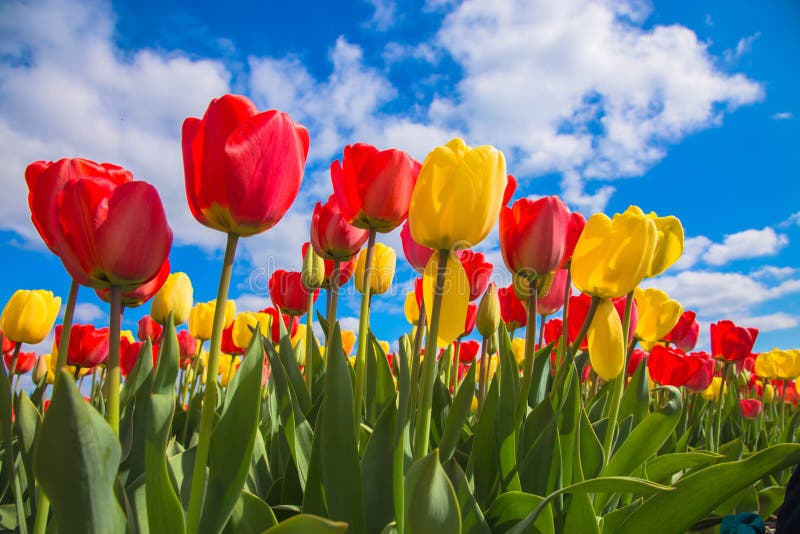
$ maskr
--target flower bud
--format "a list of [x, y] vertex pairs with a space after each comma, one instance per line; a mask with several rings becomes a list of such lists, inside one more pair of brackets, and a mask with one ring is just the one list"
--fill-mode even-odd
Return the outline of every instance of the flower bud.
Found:
[[177, 272], [169, 275], [166, 281], [156, 293], [151, 302], [151, 307], [150, 311], [154, 320], [163, 325], [167, 322], [171, 311], [173, 315], [173, 321], [176, 326], [184, 323], [188, 320], [190, 312], [192, 308], [193, 296], [193, 288], [190, 280], [186, 274], [182, 272]]
[[[371, 294], [381, 294], [386, 292], [391, 286], [394, 277], [396, 265], [396, 253], [392, 248], [381, 243], [376, 243], [374, 247], [371, 268], [369, 274], [369, 285]], [[357, 291], [364, 293], [364, 274], [366, 266], [366, 259], [367, 249], [362, 249], [358, 256], [355, 266], [354, 273], [354, 280]]]
[[314, 251], [313, 247], [308, 247], [303, 260], [302, 275], [302, 282], [308, 290], [318, 289], [324, 284], [325, 276], [325, 269], [324, 260]]
[[482, 336], [491, 336], [498, 328], [501, 320], [500, 305], [496, 284], [492, 282], [484, 294], [479, 306], [477, 320], [477, 326], [478, 330]]
[[47, 359], [50, 355], [40, 355], [37, 360], [32, 373], [32, 377], [33, 381], [37, 384], [41, 382], [41, 380], [47, 377], [48, 371]]
[[487, 354], [490, 355], [497, 353], [498, 349], [498, 343], [496, 335], [491, 335], [487, 337]]

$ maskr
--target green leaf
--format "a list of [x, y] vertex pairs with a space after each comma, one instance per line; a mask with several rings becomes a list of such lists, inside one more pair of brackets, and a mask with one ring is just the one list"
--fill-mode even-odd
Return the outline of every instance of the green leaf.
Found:
[[602, 468], [604, 459], [604, 453], [602, 445], [596, 434], [585, 410], [581, 408], [580, 439], [580, 457], [583, 479], [595, 478], [600, 472]]
[[199, 525], [202, 532], [220, 532], [241, 496], [243, 487], [250, 468], [258, 425], [261, 402], [261, 386], [264, 363], [264, 353], [260, 330], [256, 329], [240, 365], [229, 386], [220, 419], [212, 435], [209, 452], [209, 472], [206, 492]]
[[442, 437], [439, 443], [439, 447], [441, 459], [445, 462], [451, 458], [456, 447], [464, 425], [469, 414], [471, 408], [475, 390], [475, 377], [477, 365], [471, 365], [459, 388], [452, 405], [448, 413]]
[[149, 337], [143, 344], [137, 357], [137, 360], [132, 371], [126, 378], [120, 394], [120, 405], [122, 409], [131, 401], [150, 376], [153, 369], [152, 344]]
[[14, 531], [18, 527], [16, 505], [12, 503], [0, 505], [0, 528], [10, 531]]
[[491, 532], [484, 516], [474, 497], [467, 478], [460, 466], [453, 458], [444, 464], [444, 469], [454, 489], [461, 513], [462, 532], [466, 534], [490, 534]]
[[114, 487], [120, 456], [120, 446], [112, 429], [94, 408], [90, 407], [76, 387], [72, 378], [67, 372], [61, 371], [58, 387], [54, 389], [51, 403], [42, 423], [34, 452], [34, 471], [43, 491], [48, 495], [59, 532], [88, 532], [125, 533], [124, 515], [115, 497]]
[[374, 335], [370, 332], [370, 342], [367, 349], [373, 353], [373, 360], [375, 364], [375, 371], [373, 392], [374, 416], [377, 417], [382, 413], [388, 403], [394, 400], [396, 394], [393, 376], [386, 355]]
[[393, 519], [393, 503], [386, 493], [392, 488], [394, 445], [394, 437], [396, 422], [397, 410], [394, 402], [390, 402], [385, 407], [365, 448], [361, 462], [361, 473], [364, 496], [367, 532], [378, 532]]
[[349, 366], [342, 347], [340, 328], [337, 324], [333, 326], [330, 347], [326, 353], [327, 367], [326, 372], [320, 461], [323, 483], [329, 516], [334, 519], [348, 521], [350, 533], [361, 533], [365, 531], [365, 518], [356, 430], [353, 418], [353, 397]]
[[719, 461], [725, 457], [709, 451], [698, 451], [686, 453], [673, 453], [655, 457], [647, 462], [646, 467], [647, 478], [652, 481], [663, 483], [670, 483], [669, 479], [676, 473], [689, 469], [704, 466]]
[[[532, 494], [515, 491], [502, 494], [494, 501], [486, 513], [487, 520], [493, 532], [507, 532], [532, 512], [545, 498]], [[528, 532], [532, 534], [551, 534], [555, 532], [551, 507], [548, 504], [536, 519]]]
[[409, 400], [411, 384], [408, 357], [411, 347], [410, 341], [407, 335], [403, 335], [400, 340], [398, 355], [399, 359], [398, 368], [398, 408], [394, 438], [393, 469], [393, 501], [396, 527], [396, 531], [404, 532], [403, 512], [404, 508], [404, 483], [405, 473], [412, 463], [412, 459], [410, 439]]
[[33, 468], [33, 452], [36, 436], [40, 423], [40, 418], [39, 413], [23, 389], [17, 397], [15, 428], [16, 428], [17, 440], [20, 450], [19, 452], [25, 472], [27, 481], [27, 487], [32, 492], [35, 487], [35, 480]]
[[278, 525], [278, 522], [270, 507], [258, 497], [247, 491], [243, 491], [236, 503], [231, 513], [230, 518], [223, 532], [233, 534], [261, 534], [266, 529]]
[[683, 532], [705, 517], [720, 504], [775, 470], [781, 469], [800, 463], [800, 444], [781, 444], [770, 447], [739, 461], [721, 463], [705, 468], [683, 478], [674, 485], [674, 491], [650, 497], [624, 522], [619, 530], [620, 534], [654, 531], [671, 532]]
[[629, 415], [633, 415], [633, 427], [635, 428], [649, 414], [649, 405], [650, 397], [646, 369], [646, 362], [643, 360], [637, 368], [632, 378], [625, 388], [620, 404], [617, 420], [619, 422], [624, 421]]
[[427, 534], [439, 532], [457, 534], [461, 532], [461, 515], [459, 505], [453, 488], [439, 461], [437, 448], [434, 451], [416, 461], [411, 467], [406, 475], [404, 499], [405, 503], [404, 520], [406, 534]]
[[292, 346], [290, 337], [286, 333], [283, 321], [280, 321], [283, 333], [280, 342], [280, 347], [279, 356], [287, 375], [289, 384], [292, 388], [293, 396], [297, 401], [299, 406], [303, 413], [307, 415], [312, 407], [312, 403], [295, 355], [295, 350]]
[[[550, 371], [551, 367], [550, 354], [553, 348], [553, 344], [549, 344], [535, 352], [534, 357], [534, 367], [532, 376], [531, 389], [529, 397], [529, 405], [535, 406], [542, 402], [548, 393], [549, 389], [547, 386], [550, 379]], [[514, 361], [515, 366], [517, 361]]]
[[634, 501], [627, 505], [612, 511], [603, 516], [602, 527], [603, 534], [616, 534], [621, 524], [640, 506], [643, 501], [643, 498], [637, 498]]
[[265, 531], [264, 534], [344, 534], [348, 529], [348, 523], [332, 521], [314, 515], [306, 514], [298, 514]]
[[579, 492], [569, 496], [569, 503], [566, 509], [563, 531], [573, 533], [600, 534], [597, 518], [588, 493]]
[[759, 514], [764, 520], [777, 511], [783, 502], [785, 497], [786, 489], [780, 486], [771, 486], [758, 491], [759, 510]]
[[146, 424], [145, 455], [145, 477], [147, 512], [150, 530], [154, 532], [166, 531], [179, 533], [185, 531], [185, 525], [183, 511], [176, 486], [170, 474], [167, 464], [167, 448], [175, 406], [175, 382], [179, 366], [179, 352], [178, 343], [173, 322], [170, 317], [164, 332], [160, 349], [160, 359], [153, 379]]
[[521, 448], [524, 452], [519, 467], [519, 473], [522, 489], [528, 493], [537, 494], [546, 494], [554, 489], [555, 476], [560, 468], [560, 452], [558, 437], [557, 419], [548, 396], [528, 414], [523, 426], [523, 436]]
[[570, 365], [563, 403], [558, 413], [559, 453], [561, 460], [560, 479], [558, 488], [573, 483], [574, 464], [580, 440], [580, 419], [581, 415], [580, 379], [572, 365]]
[[471, 474], [474, 480], [474, 494], [483, 509], [487, 508], [500, 493], [499, 458], [497, 447], [495, 428], [495, 421], [499, 396], [499, 389], [498, 378], [496, 375], [492, 380], [476, 425], [473, 443], [469, 459], [467, 472]]
[[[495, 422], [495, 426], [500, 472], [500, 478], [501, 492], [521, 490], [520, 479], [517, 470], [517, 441], [516, 414], [520, 392], [519, 370], [507, 335], [500, 335], [499, 353], [500, 363], [500, 395]], [[537, 355], [538, 359], [544, 357], [549, 361], [549, 356]], [[503, 325], [500, 332], [504, 332], [505, 326]]]

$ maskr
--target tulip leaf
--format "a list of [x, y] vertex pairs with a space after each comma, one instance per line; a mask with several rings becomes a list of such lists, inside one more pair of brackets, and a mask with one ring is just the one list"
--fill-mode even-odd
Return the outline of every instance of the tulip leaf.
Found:
[[497, 375], [492, 380], [476, 425], [472, 448], [469, 459], [467, 472], [471, 474], [474, 479], [474, 493], [483, 510], [487, 508], [500, 493], [499, 458], [495, 433], [495, 421], [499, 396], [499, 381]]
[[367, 352], [367, 393], [366, 397], [367, 403], [367, 420], [373, 422], [383, 411], [386, 405], [395, 398], [396, 392], [392, 372], [385, 353], [378, 343], [374, 335], [370, 332], [369, 336], [370, 340]]
[[524, 453], [519, 465], [519, 473], [522, 489], [527, 492], [535, 494], [546, 494], [554, 489], [556, 477], [560, 468], [560, 450], [558, 436], [557, 418], [548, 396], [530, 412], [524, 422], [521, 449]]
[[394, 402], [389, 402], [380, 416], [365, 448], [361, 462], [361, 472], [364, 496], [367, 532], [378, 532], [393, 519], [393, 502], [386, 498], [386, 489], [392, 486], [394, 446], [394, 434], [396, 425], [397, 409]]
[[468, 479], [458, 463], [454, 459], [450, 459], [443, 466], [446, 473], [454, 489], [461, 513], [462, 532], [470, 534], [490, 534], [491, 532], [482, 511], [478, 505], [471, 490]]
[[320, 409], [317, 415], [316, 425], [314, 429], [305, 487], [303, 494], [302, 509], [303, 513], [318, 515], [326, 515], [326, 510], [324, 500], [324, 490], [322, 486], [322, 478], [320, 461], [321, 451], [322, 423], [323, 405]]
[[327, 364], [325, 381], [324, 406], [322, 416], [322, 431], [320, 463], [324, 490], [329, 516], [333, 519], [346, 521], [349, 525], [349, 532], [358, 534], [365, 532], [365, 518], [356, 429], [353, 417], [353, 397], [349, 366], [342, 347], [340, 327], [336, 324], [332, 327], [331, 340], [326, 356]]
[[784, 500], [786, 491], [784, 487], [778, 486], [771, 486], [758, 491], [759, 510], [759, 514], [762, 518], [766, 519], [780, 507]]
[[600, 534], [600, 531], [597, 518], [588, 493], [582, 492], [573, 493], [569, 498], [569, 503], [566, 505], [565, 520], [563, 528], [563, 532], [579, 532], [587, 534]]
[[279, 525], [272, 510], [263, 500], [249, 492], [243, 490], [232, 511], [230, 518], [223, 532], [227, 534], [261, 534], [266, 529]]
[[[516, 491], [501, 494], [486, 512], [486, 518], [493, 532], [507, 532], [527, 516], [545, 499], [533, 494]], [[533, 523], [527, 533], [532, 534], [554, 534], [555, 530], [551, 508], [548, 504]]]
[[347, 523], [333, 521], [309, 514], [298, 514], [265, 531], [264, 534], [342, 534], [349, 530]]
[[145, 473], [145, 461], [146, 450], [145, 441], [147, 436], [150, 405], [150, 398], [153, 381], [153, 370], [152, 345], [148, 339], [144, 344], [133, 372], [129, 376], [121, 394], [128, 393], [132, 398], [123, 406], [120, 424], [120, 439], [123, 445], [123, 459], [120, 469], [120, 477], [126, 485], [132, 483]]
[[618, 532], [622, 534], [645, 532], [649, 531], [680, 532], [688, 530], [691, 526], [705, 517], [719, 505], [765, 476], [777, 470], [792, 466], [800, 462], [800, 444], [780, 444], [769, 447], [742, 460], [717, 464], [697, 471], [676, 482], [672, 492], [650, 497], [622, 524]]
[[595, 478], [600, 472], [603, 466], [604, 456], [602, 444], [597, 436], [585, 410], [581, 409], [580, 436], [580, 457], [583, 479]]
[[68, 372], [62, 371], [57, 385], [52, 394], [52, 401], [42, 422], [34, 452], [34, 471], [39, 484], [50, 500], [55, 522], [60, 532], [88, 532], [125, 533], [124, 515], [115, 497], [114, 488], [121, 451], [118, 441], [112, 429], [99, 413], [85, 401]]
[[258, 424], [261, 402], [261, 386], [263, 370], [264, 353], [260, 330], [256, 329], [240, 366], [229, 385], [220, 419], [216, 426], [212, 435], [209, 452], [209, 470], [205, 501], [200, 520], [200, 531], [205, 532], [221, 532], [240, 497], [251, 463]]
[[456, 534], [461, 532], [461, 512], [455, 492], [446, 474], [439, 461], [438, 450], [434, 451], [416, 461], [409, 469], [406, 475], [404, 498], [405, 505], [404, 516], [405, 534], [425, 534], [439, 532]]
[[621, 524], [640, 506], [643, 501], [643, 498], [638, 498], [629, 504], [605, 514], [602, 518], [602, 530], [603, 534], [616, 534]]
[[148, 523], [151, 531], [183, 532], [185, 528], [183, 511], [176, 486], [167, 465], [167, 449], [175, 407], [175, 382], [179, 366], [179, 352], [178, 343], [173, 322], [170, 317], [163, 335], [160, 358], [153, 378], [146, 424], [146, 437], [144, 442], [145, 456], [145, 480]]
[[633, 415], [633, 425], [634, 429], [648, 414], [649, 410], [650, 396], [646, 370], [646, 362], [643, 360], [637, 368], [625, 389], [621, 399], [617, 420], [619, 422], [624, 421], [629, 415]]
[[561, 463], [561, 476], [560, 485], [568, 485], [572, 483], [573, 471], [573, 463], [576, 459], [576, 453], [580, 438], [580, 418], [581, 414], [580, 383], [579, 377], [570, 363], [567, 378], [566, 391], [563, 397], [563, 401], [558, 412], [558, 426]]
[[296, 358], [295, 350], [292, 346], [290, 337], [286, 333], [283, 321], [280, 321], [281, 327], [281, 331], [285, 334], [281, 336], [280, 345], [280, 350], [278, 354], [286, 372], [289, 384], [291, 386], [293, 395], [303, 413], [307, 416], [311, 408], [312, 404], [307, 388]]
[[[500, 369], [500, 395], [495, 422], [495, 427], [499, 460], [501, 491], [513, 491], [521, 489], [519, 475], [517, 471], [517, 432], [515, 418], [520, 393], [519, 370], [507, 335], [501, 335], [499, 347]], [[501, 326], [501, 332], [504, 332], [505, 327]]]
[[404, 532], [403, 512], [404, 508], [404, 485], [405, 473], [412, 463], [412, 458], [410, 438], [409, 399], [411, 386], [410, 381], [410, 372], [408, 360], [408, 354], [412, 350], [408, 336], [404, 335], [400, 340], [398, 355], [399, 359], [398, 366], [398, 403], [393, 448], [393, 497], [394, 511], [397, 531]]
[[669, 483], [669, 479], [678, 472], [697, 467], [701, 467], [721, 460], [725, 457], [708, 451], [697, 451], [685, 453], [671, 453], [655, 457], [648, 461], [646, 465], [646, 473], [649, 480], [662, 483]]
[[38, 412], [24, 390], [21, 390], [17, 398], [15, 414], [16, 417], [15, 424], [17, 440], [20, 450], [19, 452], [26, 476], [27, 487], [32, 489], [35, 488], [35, 478], [33, 468], [33, 450], [36, 436], [40, 423], [40, 417]]
[[448, 413], [441, 440], [439, 442], [440, 458], [445, 462], [450, 459], [453, 454], [458, 443], [465, 422], [470, 412], [475, 391], [476, 373], [476, 369], [477, 365], [472, 364], [467, 372], [460, 386]]

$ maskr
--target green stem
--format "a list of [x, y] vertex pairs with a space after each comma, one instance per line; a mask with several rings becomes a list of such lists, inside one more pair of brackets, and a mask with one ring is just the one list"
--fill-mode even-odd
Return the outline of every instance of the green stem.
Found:
[[571, 273], [568, 268], [567, 273], [567, 278], [565, 286], [563, 309], [562, 310], [562, 326], [561, 339], [557, 351], [557, 360], [560, 367], [563, 363], [563, 359], [567, 356], [568, 340], [568, 319], [569, 299], [571, 292]]
[[422, 346], [422, 341], [426, 324], [426, 314], [424, 300], [419, 307], [419, 314], [414, 341], [413, 351], [411, 358], [410, 384], [412, 384], [410, 395], [409, 413], [413, 418], [414, 416], [418, 398], [418, 388], [412, 386], [418, 384], [420, 369], [420, 353]]
[[313, 402], [313, 376], [314, 372], [313, 361], [313, 329], [312, 331], [313, 319], [314, 295], [315, 289], [310, 289], [307, 304], [307, 316], [305, 348], [305, 373], [307, 389], [310, 397]]
[[355, 364], [354, 416], [356, 428], [360, 428], [361, 417], [366, 377], [366, 352], [369, 333], [369, 324], [370, 282], [376, 234], [375, 229], [370, 229], [366, 251], [365, 264], [362, 282], [362, 294], [360, 312], [357, 352]]
[[329, 285], [329, 304], [327, 317], [328, 327], [328, 334], [326, 340], [326, 348], [330, 338], [333, 327], [336, 321], [338, 300], [338, 284], [337, 286], [340, 270], [340, 261], [335, 259], [334, 268], [331, 275]]
[[460, 359], [460, 355], [461, 345], [462, 341], [459, 339], [456, 344], [453, 356], [453, 374], [452, 379], [450, 384], [453, 389], [453, 395], [455, 395], [458, 384], [458, 371]]
[[38, 495], [35, 519], [33, 530], [33, 534], [45, 534], [50, 505], [49, 499], [40, 487], [38, 489]]
[[784, 378], [782, 385], [781, 403], [780, 416], [780, 428], [782, 433], [785, 426], [785, 403], [786, 405], [785, 396], [787, 384], [787, 379]]
[[90, 400], [94, 403], [95, 393], [96, 377], [97, 371], [96, 367], [92, 369], [91, 389], [90, 390]]
[[107, 391], [106, 419], [117, 437], [119, 436], [119, 403], [121, 376], [120, 365], [120, 337], [122, 308], [121, 297], [121, 289], [115, 286], [111, 286], [109, 345], [109, 353], [107, 363], [108, 376], [106, 385]]
[[715, 434], [714, 438], [715, 443], [714, 452], [717, 452], [721, 443], [721, 428], [722, 414], [724, 406], [725, 390], [725, 384], [728, 372], [729, 362], [725, 361], [722, 366], [720, 385], [717, 402], [717, 408], [715, 420]]
[[199, 439], [196, 451], [188, 514], [187, 531], [192, 534], [198, 532], [200, 516], [204, 497], [205, 479], [205, 474], [217, 402], [217, 377], [219, 366], [222, 330], [224, 326], [225, 312], [237, 243], [239, 236], [230, 232], [227, 237], [226, 248], [220, 278], [212, 328], [212, 336], [206, 372], [206, 388], [203, 402], [199, 434]]
[[540, 315], [539, 317], [540, 325], [539, 323], [538, 345], [541, 349], [544, 345], [544, 334], [546, 315]]
[[73, 320], [74, 310], [76, 303], [79, 284], [73, 279], [71, 283], [65, 310], [64, 321], [63, 319], [61, 334], [58, 347], [56, 366], [54, 373], [54, 381], [53, 390], [57, 386], [60, 379], [60, 371], [65, 367], [67, 359], [69, 345], [70, 333]]
[[430, 324], [426, 341], [424, 361], [422, 365], [422, 396], [417, 418], [414, 439], [414, 458], [419, 459], [428, 454], [433, 389], [435, 381], [435, 373], [439, 320], [447, 263], [450, 252], [446, 250], [439, 250], [438, 264], [434, 290]]
[[195, 394], [199, 378], [200, 355], [202, 351], [203, 340], [199, 340], [197, 351], [193, 364], [192, 388], [188, 396], [186, 396], [187, 411], [182, 432], [181, 442], [185, 443], [186, 441], [190, 416], [189, 412], [192, 400]]
[[488, 358], [487, 351], [487, 337], [483, 335], [481, 346], [479, 377], [478, 404], [479, 410], [482, 408], [485, 396], [486, 388], [486, 378], [488, 367], [487, 362]]
[[[606, 465], [611, 458], [614, 440], [614, 437], [626, 373], [625, 366], [623, 362], [623, 368], [620, 374], [614, 378], [612, 395], [604, 440], [604, 454]], [[628, 347], [627, 341], [631, 318], [632, 306], [634, 299], [632, 291], [627, 294], [624, 314], [623, 317], [623, 338], [625, 341], [625, 347]]]
[[[3, 423], [3, 437], [6, 447], [6, 459], [4, 463], [7, 467], [8, 471], [10, 487], [14, 498], [18, 523], [21, 532], [26, 533], [27, 531], [25, 518], [26, 516], [22, 500], [22, 494], [17, 475], [15, 464], [16, 453], [14, 449], [12, 424], [10, 419]], [[12, 358], [12, 374], [14, 371], [22, 343], [16, 341]], [[0, 363], [0, 372], [3, 376], [2, 380], [7, 383], [9, 388], [11, 387], [4, 363]], [[14, 394], [13, 389], [9, 389], [10, 401], [10, 405], [13, 409]]]
[[516, 427], [521, 428], [521, 424], [527, 413], [528, 401], [531, 385], [534, 367], [535, 343], [537, 312], [537, 281], [534, 277], [530, 282], [528, 301], [528, 310], [525, 341], [523, 377], [520, 392], [519, 403], [516, 412]]

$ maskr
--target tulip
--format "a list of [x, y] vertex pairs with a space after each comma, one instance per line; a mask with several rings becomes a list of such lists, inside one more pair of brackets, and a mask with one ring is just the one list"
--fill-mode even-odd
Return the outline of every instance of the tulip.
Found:
[[370, 145], [362, 143], [345, 146], [342, 162], [334, 161], [330, 166], [331, 179], [335, 196], [345, 218], [352, 224], [360, 228], [375, 230], [382, 233], [389, 232], [401, 224], [408, 215], [410, 197], [420, 169], [420, 164], [405, 152], [394, 149], [381, 151]]
[[543, 338], [545, 344], [548, 345], [552, 343], [557, 347], [561, 337], [562, 337], [563, 320], [559, 318], [554, 318], [544, 323]]
[[163, 330], [162, 326], [155, 321], [151, 316], [147, 315], [138, 320], [138, 340], [143, 341], [150, 339], [155, 344], [159, 343]]
[[[170, 264], [167, 257], [164, 261], [156, 276], [149, 281], [131, 290], [121, 293], [121, 305], [127, 308], [135, 308], [140, 306], [152, 298], [162, 287], [166, 282], [170, 274]], [[111, 302], [111, 288], [101, 288], [94, 291], [100, 299], [108, 303]]]
[[630, 293], [649, 272], [656, 249], [658, 232], [655, 222], [642, 214], [639, 208], [632, 206], [622, 214], [617, 214], [611, 219], [599, 213], [590, 217], [575, 247], [571, 265], [571, 276], [576, 287], [589, 295], [607, 298], [621, 297]]
[[[76, 324], [71, 327], [66, 361], [68, 365], [90, 368], [103, 363], [107, 358], [109, 351], [109, 328], [97, 328], [89, 324]], [[61, 337], [62, 327], [58, 326], [55, 330], [55, 338], [54, 353], [56, 353]]]
[[484, 294], [478, 309], [476, 323], [479, 333], [485, 337], [491, 336], [497, 330], [502, 319], [500, 302], [496, 285], [493, 281]]
[[696, 319], [696, 312], [692, 311], [685, 311], [681, 316], [673, 329], [665, 336], [665, 340], [676, 345], [676, 347], [684, 351], [691, 351], [696, 345], [699, 335], [699, 324]]
[[511, 342], [512, 351], [515, 359], [518, 366], [522, 366], [525, 360], [525, 338], [513, 338]]
[[302, 250], [303, 257], [302, 278], [303, 285], [309, 290], [318, 289], [324, 285], [326, 272], [324, 260], [319, 255], [314, 252], [313, 247], [310, 247], [308, 242], [303, 245]]
[[13, 350], [16, 344], [16, 343], [7, 337], [3, 333], [0, 329], [0, 342], [2, 346], [0, 353], [4, 354], [9, 352]]
[[499, 288], [497, 293], [500, 304], [501, 314], [502, 319], [509, 331], [512, 332], [517, 329], [526, 325], [527, 317], [527, 313], [524, 306], [515, 293], [513, 286], [509, 286], [504, 288]]
[[[369, 278], [370, 294], [382, 294], [389, 290], [395, 273], [396, 261], [396, 254], [393, 248], [380, 243], [375, 244]], [[358, 256], [355, 266], [354, 279], [356, 288], [359, 292], [364, 293], [364, 279], [367, 250], [363, 249]]]
[[165, 282], [155, 295], [151, 303], [151, 314], [154, 320], [161, 324], [166, 324], [171, 312], [173, 315], [173, 324], [178, 325], [185, 323], [188, 319], [192, 307], [193, 297], [193, 290], [191, 282], [187, 275], [182, 272], [178, 272], [169, 275]]
[[644, 350], [637, 348], [632, 351], [631, 356], [626, 369], [626, 373], [629, 377], [633, 376], [642, 362], [648, 362], [648, 354]]
[[53, 327], [57, 315], [60, 308], [61, 301], [60, 297], [55, 297], [51, 291], [39, 290], [17, 290], [13, 294], [4, 308], [0, 317], [0, 327], [5, 337], [17, 343], [37, 344], [44, 340]]
[[[582, 293], [575, 296], [569, 297], [568, 332], [570, 342], [575, 341], [586, 319], [591, 303], [591, 298], [587, 295]], [[629, 344], [633, 338], [638, 324], [638, 312], [635, 300], [634, 299], [629, 320], [628, 339]], [[620, 320], [624, 321], [624, 311], [626, 303], [626, 297], [619, 297], [611, 300]], [[579, 348], [584, 349], [589, 346], [585, 338]]]
[[743, 417], [746, 419], [753, 420], [758, 417], [762, 410], [762, 404], [760, 400], [756, 399], [739, 399], [739, 407]]
[[281, 309], [281, 311], [292, 315], [300, 315], [306, 312], [308, 308], [308, 297], [311, 292], [315, 301], [318, 294], [317, 290], [311, 291], [307, 290], [302, 280], [302, 273], [295, 271], [276, 270], [269, 279], [268, 286], [270, 297], [275, 306]]
[[49, 353], [45, 355], [40, 355], [36, 360], [35, 365], [33, 369], [32, 375], [32, 379], [35, 384], [40, 384], [42, 380], [46, 379], [48, 376], [48, 368], [49, 360], [51, 356]]
[[[336, 287], [341, 287], [347, 283], [353, 274], [355, 263], [355, 258], [348, 261], [339, 261], [339, 274], [336, 281]], [[323, 259], [324, 269], [324, 279], [321, 288], [329, 288], [331, 283], [331, 277], [333, 273], [336, 262], [333, 260]], [[310, 245], [310, 241], [303, 244], [302, 249], [303, 256], [305, 257], [307, 250]], [[313, 248], [316, 257], [320, 257], [318, 253]]]
[[[205, 303], [199, 303], [194, 306], [189, 313], [188, 326], [191, 335], [202, 342], [211, 338], [212, 333], [213, 319], [215, 313], [216, 299]], [[236, 306], [234, 301], [226, 301], [223, 322], [223, 328], [229, 327], [233, 322], [236, 312]]]
[[400, 235], [404, 254], [408, 262], [418, 274], [423, 274], [426, 266], [431, 256], [435, 251], [432, 249], [416, 243], [411, 236], [408, 220], [403, 225]]
[[10, 354], [5, 354], [4, 359], [6, 367], [11, 374], [21, 375], [30, 372], [34, 367], [37, 361], [37, 356], [35, 352], [19, 352], [16, 356], [16, 361], [14, 361], [14, 355]]
[[[120, 346], [120, 369], [123, 377], [128, 377], [133, 370], [144, 345], [144, 342], [132, 342], [125, 338], [122, 338]], [[153, 362], [155, 365], [155, 356], [153, 356]]]
[[299, 325], [299, 317], [281, 313], [274, 307], [269, 307], [259, 311], [259, 313], [265, 313], [270, 316], [270, 325], [269, 336], [273, 344], [277, 345], [280, 341], [281, 337], [281, 329], [279, 319], [279, 314], [282, 319], [290, 339], [295, 336]]
[[502, 205], [507, 206], [514, 194], [516, 190], [517, 186], [517, 181], [513, 175], [509, 174], [507, 177], [507, 182], [506, 187], [504, 191]]
[[342, 330], [341, 333], [342, 347], [345, 354], [349, 356], [355, 344], [356, 340], [356, 335], [354, 331], [348, 330]]
[[419, 308], [418, 306], [415, 292], [407, 292], [404, 304], [404, 310], [405, 316], [410, 325], [415, 326], [419, 319]]
[[602, 379], [609, 381], [620, 374], [625, 364], [625, 342], [623, 334], [622, 325], [618, 312], [610, 300], [603, 299], [598, 306], [587, 333], [589, 355], [592, 367]]
[[683, 313], [683, 308], [680, 303], [672, 299], [663, 291], [652, 288], [643, 290], [637, 287], [634, 291], [634, 297], [636, 302], [638, 314], [638, 322], [635, 330], [637, 338], [650, 345], [663, 339], [672, 331]]
[[269, 314], [261, 312], [256, 313], [248, 312], [241, 312], [236, 317], [232, 325], [232, 338], [233, 342], [239, 349], [243, 350], [248, 347], [253, 336], [254, 329], [258, 327], [263, 337], [269, 336], [272, 318]]
[[714, 357], [719, 357], [725, 360], [735, 362], [741, 361], [751, 353], [758, 333], [758, 329], [739, 327], [729, 320], [724, 320], [710, 325], [711, 347], [711, 352]]
[[231, 354], [223, 354], [220, 359], [220, 363], [218, 373], [220, 384], [223, 387], [228, 387], [236, 372], [240, 363], [238, 356]]
[[679, 349], [671, 349], [658, 345], [654, 346], [648, 359], [648, 368], [652, 379], [661, 385], [671, 385], [677, 387], [684, 386], [687, 382], [699, 369], [702, 364], [699, 359], [686, 357], [684, 353]]
[[487, 287], [493, 271], [493, 265], [485, 260], [484, 254], [470, 250], [463, 250], [458, 252], [459, 258], [466, 272], [469, 283], [470, 295], [470, 301], [474, 301], [483, 294]]
[[459, 347], [458, 354], [459, 356], [458, 361], [462, 363], [472, 363], [476, 358], [480, 349], [480, 342], [473, 340], [467, 340], [469, 341], [457, 342]]
[[186, 330], [183, 330], [177, 333], [178, 346], [181, 360], [181, 367], [186, 368], [191, 361], [196, 357], [198, 346], [197, 340]]
[[800, 376], [800, 351], [796, 350], [781, 350], [776, 348], [768, 352], [759, 354], [755, 361], [755, 373], [762, 378], [775, 378], [787, 380]]
[[567, 292], [571, 293], [571, 287], [567, 286], [569, 275], [568, 269], [559, 269], [555, 271], [552, 281], [547, 289], [545, 294], [537, 298], [537, 312], [542, 316], [548, 316], [554, 314], [563, 307], [565, 294]]
[[471, 334], [475, 327], [477, 319], [477, 305], [473, 303], [469, 303], [467, 309], [463, 333], [458, 338], [469, 336]]
[[[235, 343], [233, 337], [233, 329], [235, 324], [235, 320], [231, 325], [223, 329], [221, 334], [220, 349], [222, 354], [232, 355], [233, 354], [243, 354], [246, 347], [239, 346]], [[249, 342], [248, 338], [245, 342]]]
[[716, 369], [716, 362], [705, 352], [693, 352], [686, 355], [687, 358], [692, 358], [698, 360], [699, 366], [697, 370], [693, 375], [689, 377], [685, 384], [687, 389], [695, 393], [699, 393], [707, 389], [711, 383]]
[[511, 208], [505, 207], [501, 208], [499, 225], [500, 245], [505, 263], [513, 274], [523, 274], [530, 279], [542, 276], [558, 268], [564, 263], [568, 230], [571, 224], [571, 214], [566, 205], [556, 196], [541, 197], [535, 201], [525, 198], [516, 201]]
[[662, 273], [677, 261], [682, 255], [684, 244], [684, 232], [680, 220], [673, 216], [658, 217], [654, 212], [645, 215], [654, 222], [656, 226], [658, 234], [656, 247], [649, 270], [646, 277], [651, 278]]
[[311, 224], [311, 242], [316, 253], [324, 259], [330, 260], [347, 261], [355, 257], [369, 236], [369, 232], [351, 225], [342, 213], [335, 197], [332, 195], [325, 204], [318, 202], [313, 209]]
[[576, 245], [586, 225], [586, 220], [582, 214], [578, 212], [571, 212], [569, 227], [566, 236], [564, 259], [564, 265], [568, 264], [572, 259]]

